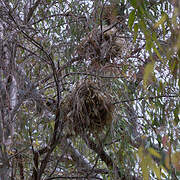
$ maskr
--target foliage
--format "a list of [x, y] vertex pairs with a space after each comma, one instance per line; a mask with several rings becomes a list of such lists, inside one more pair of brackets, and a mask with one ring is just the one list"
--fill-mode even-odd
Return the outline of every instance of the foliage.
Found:
[[[43, 179], [134, 179], [178, 179], [180, 175], [180, 144], [179, 100], [180, 40], [180, 4], [178, 0], [145, 0], [111, 0], [107, 1], [99, 0], [95, 1], [39, 0], [1, 0], [0, 5], [0, 129], [0, 179], [32, 179], [36, 180]], [[87, 128], [86, 124], [83, 133], [74, 134], [68, 125], [79, 120], [72, 118], [77, 114], [81, 119], [81, 123], [88, 123], [88, 118], [91, 117], [83, 100], [90, 102], [91, 109], [96, 116], [96, 120], [102, 119], [103, 115], [99, 117], [95, 103], [95, 98], [100, 98], [99, 104], [106, 113], [113, 113], [113, 119], [111, 125], [107, 124], [105, 118], [101, 121], [107, 126], [95, 131], [86, 132]], [[81, 88], [74, 90], [78, 82], [85, 82], [84, 79], [92, 83], [93, 88], [83, 84], [86, 93], [81, 97]], [[63, 119], [71, 115], [72, 123], [64, 123]], [[112, 105], [116, 107], [113, 112], [109, 106], [109, 99]], [[70, 107], [71, 111], [67, 112], [62, 105]], [[108, 98], [108, 104], [106, 98], [106, 94]], [[93, 122], [91, 118], [91, 126]]]

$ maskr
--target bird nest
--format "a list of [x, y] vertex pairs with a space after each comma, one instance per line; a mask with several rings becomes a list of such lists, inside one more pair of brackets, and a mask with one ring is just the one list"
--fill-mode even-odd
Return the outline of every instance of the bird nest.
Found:
[[113, 105], [112, 105], [110, 96], [99, 89], [96, 83], [89, 80], [84, 80], [79, 82], [78, 82], [73, 89], [72, 92], [67, 95], [62, 102], [61, 106], [64, 116], [63, 115], [63, 120], [66, 125], [65, 126], [71, 134], [81, 134], [85, 132], [90, 132], [90, 133], [101, 130], [106, 126], [111, 124], [112, 120], [113, 110], [114, 110]]
[[120, 38], [121, 32], [120, 34], [116, 28], [117, 27], [107, 26], [102, 26], [102, 31], [100, 27], [99, 28], [95, 28], [85, 37], [83, 39], [77, 48], [77, 51], [78, 55], [79, 55], [87, 60], [97, 59], [98, 60], [106, 60], [107, 62], [116, 57], [120, 57], [126, 52], [129, 47], [127, 44], [127, 43], [124, 38]]

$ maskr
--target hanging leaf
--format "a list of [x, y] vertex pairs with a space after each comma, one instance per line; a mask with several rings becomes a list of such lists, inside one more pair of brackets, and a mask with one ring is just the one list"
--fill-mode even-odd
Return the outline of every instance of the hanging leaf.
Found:
[[153, 48], [153, 49], [160, 60], [163, 61], [163, 60], [158, 50], [154, 45]]
[[148, 158], [144, 151], [144, 147], [142, 146], [140, 146], [138, 150], [138, 155], [140, 159], [140, 166], [142, 170], [143, 177], [144, 179], [148, 179], [149, 174], [148, 163], [147, 158]]
[[154, 28], [158, 28], [160, 25], [164, 24], [164, 23], [167, 19], [168, 15], [167, 17], [167, 14], [163, 14], [160, 20], [156, 23], [155, 22]]
[[161, 156], [156, 150], [152, 148], [148, 148], [149, 153], [155, 157], [159, 158], [160, 160]]
[[154, 159], [151, 159], [151, 163], [149, 164], [151, 164], [151, 168], [152, 170], [155, 174], [159, 180], [161, 179], [161, 174], [160, 167], [156, 166], [158, 165], [152, 160]]
[[173, 112], [174, 114], [174, 123], [176, 127], [180, 121], [179, 114], [180, 114], [180, 110], [178, 104], [177, 106]]
[[146, 90], [148, 84], [148, 80], [152, 77], [154, 70], [154, 62], [147, 64], [144, 71], [143, 81], [143, 85]]
[[176, 152], [172, 154], [172, 158], [171, 158], [173, 166], [174, 166], [177, 171], [180, 171], [180, 152]]
[[132, 10], [130, 14], [129, 13], [129, 18], [128, 23], [130, 30], [132, 30], [132, 26], [133, 26], [135, 20], [135, 16], [136, 10]]
[[165, 159], [165, 164], [166, 168], [171, 169], [170, 161], [173, 166], [177, 171], [180, 171], [180, 152], [176, 152], [172, 154], [171, 155], [171, 161], [170, 159], [169, 156], [169, 155], [167, 152]]
[[135, 23], [134, 28], [134, 35], [133, 42], [137, 42], [136, 41], [138, 34], [138, 28], [139, 28], [137, 23]]

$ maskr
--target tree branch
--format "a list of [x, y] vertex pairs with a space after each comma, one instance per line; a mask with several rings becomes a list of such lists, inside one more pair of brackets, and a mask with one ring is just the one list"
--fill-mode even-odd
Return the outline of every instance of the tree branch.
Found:
[[138, 101], [146, 99], [153, 100], [151, 99], [164, 98], [176, 98], [180, 96], [178, 95], [160, 95], [162, 96], [158, 96], [144, 97], [132, 99], [129, 99], [115, 102], [113, 103], [114, 105], [117, 104], [124, 103], [132, 101]]
[[25, 22], [28, 23], [32, 17], [34, 12], [38, 6], [40, 4], [41, 0], [37, 0], [34, 5], [33, 7], [29, 8], [29, 11], [27, 17], [25, 18]]

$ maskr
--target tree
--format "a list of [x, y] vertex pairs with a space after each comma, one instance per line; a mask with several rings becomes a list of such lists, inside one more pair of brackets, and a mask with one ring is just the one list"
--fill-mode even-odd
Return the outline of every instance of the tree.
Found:
[[152, 0], [143, 1], [139, 0], [79, 1], [43, 0], [0, 0], [0, 7], [0, 101], [0, 179], [32, 179], [36, 180], [45, 179], [146, 179], [176, 179], [180, 176], [179, 117], [179, 81], [180, 47], [180, 4], [178, 0], [160, 0], [156, 1]]

